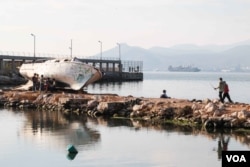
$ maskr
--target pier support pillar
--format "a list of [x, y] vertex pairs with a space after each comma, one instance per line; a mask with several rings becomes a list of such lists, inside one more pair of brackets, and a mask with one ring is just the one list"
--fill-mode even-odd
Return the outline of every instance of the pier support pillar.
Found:
[[109, 71], [109, 63], [107, 61], [106, 66], [106, 71]]
[[102, 71], [102, 61], [100, 61], [100, 68]]
[[112, 71], [114, 74], [115, 70], [115, 63], [113, 63]]
[[1, 60], [0, 58], [0, 71], [2, 71], [4, 66], [4, 64], [2, 63], [4, 63], [2, 58]]
[[14, 71], [15, 69], [15, 61], [16, 60], [12, 59], [11, 64], [11, 70]]

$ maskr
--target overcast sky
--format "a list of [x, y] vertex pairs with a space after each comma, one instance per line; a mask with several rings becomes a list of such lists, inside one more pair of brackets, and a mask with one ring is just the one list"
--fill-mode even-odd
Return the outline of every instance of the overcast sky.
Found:
[[156, 46], [169, 47], [178, 44], [184, 43], [201, 45], [218, 44], [229, 44], [250, 39], [250, 0], [0, 0], [0, 51], [8, 51], [33, 52], [33, 36], [29, 35], [32, 33], [36, 35], [36, 52], [43, 53], [51, 53], [70, 54], [70, 41], [73, 40], [73, 55], [91, 56], [100, 52], [100, 43], [97, 41], [102, 41], [102, 49], [104, 51], [117, 46], [117, 43], [127, 43], [128, 45], [148, 48]]

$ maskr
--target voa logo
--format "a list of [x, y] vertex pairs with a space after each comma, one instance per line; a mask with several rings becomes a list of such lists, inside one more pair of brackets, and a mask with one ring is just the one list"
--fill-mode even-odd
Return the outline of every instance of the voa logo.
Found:
[[246, 163], [247, 162], [245, 156], [243, 155], [226, 155], [226, 158], [228, 162], [238, 162], [236, 163], [241, 162], [245, 162]]

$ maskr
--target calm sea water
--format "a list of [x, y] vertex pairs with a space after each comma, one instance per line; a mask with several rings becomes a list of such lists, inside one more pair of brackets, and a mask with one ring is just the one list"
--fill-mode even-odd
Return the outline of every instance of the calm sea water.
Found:
[[219, 77], [221, 77], [227, 82], [229, 86], [231, 99], [236, 102], [250, 103], [250, 73], [217, 73], [199, 72], [195, 73], [185, 72], [144, 72], [144, 81], [138, 82], [111, 83], [95, 84], [87, 87], [87, 91], [93, 93], [113, 93], [124, 96], [131, 95], [138, 97], [159, 97], [163, 89], [166, 89], [168, 96], [175, 98], [194, 99], [207, 99], [205, 98], [213, 99], [218, 98], [218, 91], [213, 89], [213, 87], [218, 87]]
[[[16, 167], [23, 166], [27, 167], [62, 166], [76, 167], [81, 166], [97, 167], [101, 166], [108, 167], [112, 166], [127, 167], [184, 167], [194, 167], [198, 166], [209, 167], [221, 167], [221, 148], [217, 143], [223, 139], [230, 139], [226, 149], [231, 150], [250, 150], [250, 140], [248, 136], [243, 134], [237, 134], [231, 131], [210, 132], [190, 128], [176, 127], [172, 125], [157, 126], [153, 126], [134, 120], [129, 120], [111, 119], [84, 117], [73, 118], [73, 117], [66, 118], [59, 112], [29, 111], [0, 109], [0, 127], [1, 131], [0, 144], [0, 167]], [[158, 97], [163, 89], [167, 89], [169, 95], [173, 97], [182, 98], [200, 99], [205, 98], [217, 98], [217, 92], [213, 90], [210, 84], [216, 85], [218, 81], [218, 77], [222, 76], [229, 84], [231, 88], [230, 92], [233, 100], [248, 102], [249, 97], [248, 93], [249, 74], [207, 73], [146, 73], [144, 82], [128, 82], [120, 84], [116, 83], [112, 84], [96, 84], [88, 87], [88, 92], [99, 93], [115, 93], [121, 95], [129, 95], [149, 97]], [[75, 155], [68, 154], [67, 145], [73, 144], [79, 152]]]

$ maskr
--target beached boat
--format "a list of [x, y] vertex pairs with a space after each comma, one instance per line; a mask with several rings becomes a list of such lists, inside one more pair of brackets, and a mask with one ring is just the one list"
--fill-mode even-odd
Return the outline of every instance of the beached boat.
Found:
[[28, 63], [23, 63], [20, 68], [19, 71], [21, 75], [25, 78], [29, 80], [31, 80], [35, 73], [39, 75], [40, 78], [42, 74], [45, 78], [55, 79], [57, 81], [56, 82], [64, 84], [65, 86], [69, 86], [71, 89], [75, 90], [79, 90], [84, 87], [102, 78], [102, 72], [94, 67], [90, 65], [86, 64], [82, 62], [76, 58], [71, 58], [73, 59], [53, 59], [49, 60], [39, 61]]
[[198, 72], [201, 70], [199, 68], [191, 66], [176, 66], [178, 67], [169, 66], [168, 69], [168, 71], [175, 72]]

